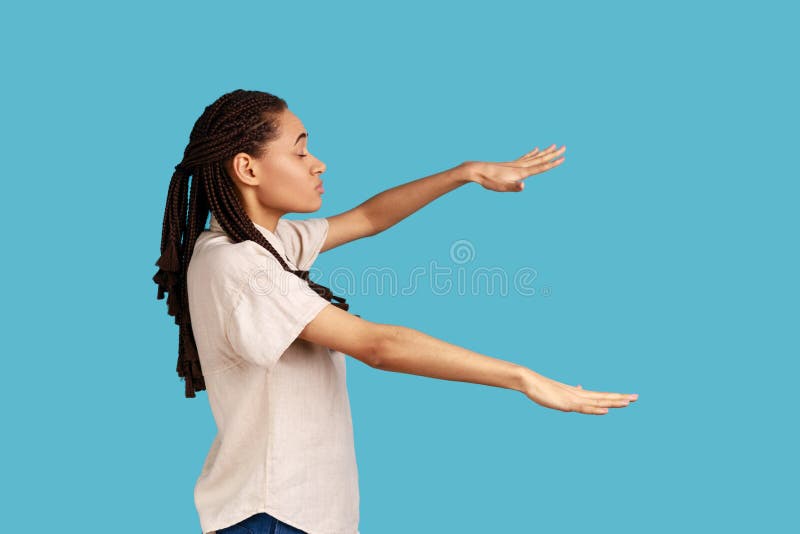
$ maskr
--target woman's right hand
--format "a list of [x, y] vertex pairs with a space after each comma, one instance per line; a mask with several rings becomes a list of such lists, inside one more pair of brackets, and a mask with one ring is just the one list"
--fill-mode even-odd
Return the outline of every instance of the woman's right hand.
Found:
[[555, 381], [528, 369], [526, 373], [522, 393], [541, 406], [567, 412], [577, 412], [586, 414], [601, 415], [608, 413], [608, 408], [617, 408], [626, 406], [638, 399], [638, 394], [626, 394], [590, 391], [582, 389], [581, 385], [575, 387]]

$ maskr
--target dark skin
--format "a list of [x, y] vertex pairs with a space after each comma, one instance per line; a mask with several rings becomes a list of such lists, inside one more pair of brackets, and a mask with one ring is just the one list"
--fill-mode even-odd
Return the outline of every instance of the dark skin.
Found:
[[[330, 304], [305, 327], [299, 337], [349, 355], [377, 369], [480, 384], [517, 390], [541, 406], [562, 411], [598, 415], [607, 414], [610, 408], [622, 408], [637, 400], [638, 395], [584, 390], [581, 385], [573, 386], [550, 379], [522, 365], [480, 354], [403, 326], [377, 323], [365, 320]], [[365, 237], [373, 236], [391, 227], [445, 193], [472, 182], [478, 183], [485, 189], [498, 192], [522, 192], [525, 178], [547, 171], [563, 163], [565, 147], [553, 145], [542, 151], [537, 148], [512, 161], [502, 162], [468, 161], [442, 172], [397, 186], [372, 197], [351, 210], [327, 218], [329, 229], [322, 251]], [[279, 137], [268, 145], [266, 154], [260, 159], [241, 152], [227, 161], [224, 166], [236, 185], [245, 210], [254, 222], [274, 232], [279, 218], [289, 212], [310, 213], [320, 209], [323, 190], [317, 189], [326, 165], [309, 152], [307, 131], [299, 119], [287, 109], [279, 118]]]

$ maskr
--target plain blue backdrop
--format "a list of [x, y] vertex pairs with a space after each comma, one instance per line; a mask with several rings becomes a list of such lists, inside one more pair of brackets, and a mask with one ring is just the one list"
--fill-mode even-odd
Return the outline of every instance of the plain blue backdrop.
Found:
[[[4, 262], [2, 441], [3, 529], [198, 533], [192, 489], [216, 430], [204, 391], [187, 400], [176, 372], [177, 330], [153, 282], [168, 182], [196, 119], [219, 95], [237, 88], [264, 90], [285, 98], [310, 132], [309, 149], [328, 164], [321, 217], [344, 211], [385, 189], [473, 160], [510, 161], [536, 146], [567, 145], [565, 164], [528, 180], [522, 193], [496, 193], [471, 183], [437, 200], [384, 233], [325, 252], [314, 266], [323, 284], [336, 269], [357, 273], [386, 268], [402, 281], [433, 262], [457, 271], [533, 269], [535, 294], [439, 291], [424, 283], [395, 296], [363, 285], [346, 294], [352, 312], [372, 321], [404, 325], [482, 353], [520, 363], [554, 379], [594, 390], [640, 393], [639, 402], [601, 417], [544, 409], [516, 391], [375, 370], [348, 357], [348, 377], [360, 477], [362, 534], [423, 532], [747, 532], [797, 529], [797, 505], [798, 239], [798, 12], [786, 3], [492, 2], [480, 5], [408, 1], [400, 3], [27, 3], [1, 8]], [[450, 253], [460, 239], [469, 246], [470, 261], [458, 264]]]

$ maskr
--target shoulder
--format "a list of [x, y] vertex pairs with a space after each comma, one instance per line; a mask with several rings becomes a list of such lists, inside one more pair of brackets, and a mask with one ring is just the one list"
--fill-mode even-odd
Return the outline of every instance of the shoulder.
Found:
[[277, 260], [268, 250], [253, 241], [246, 241], [235, 243], [225, 233], [205, 230], [197, 239], [188, 268], [187, 277], [189, 284], [201, 285], [208, 289], [210, 285], [223, 285], [231, 289], [238, 288], [251, 277], [254, 272], [272, 264], [280, 266]]
[[291, 220], [283, 218], [279, 219], [275, 233], [284, 245], [287, 255], [295, 264], [299, 270], [308, 270], [318, 256], [327, 237], [329, 226], [327, 218], [316, 217], [299, 220]]

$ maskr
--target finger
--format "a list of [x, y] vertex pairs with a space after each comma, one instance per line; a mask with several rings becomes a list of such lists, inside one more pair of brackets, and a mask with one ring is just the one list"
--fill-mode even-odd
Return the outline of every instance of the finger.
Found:
[[[634, 402], [640, 397], [636, 393], [632, 394], [626, 393], [610, 393], [606, 391], [591, 391], [581, 390], [581, 394], [586, 398], [590, 399], [594, 399], [601, 402], [608, 402], [615, 403], [619, 406], [627, 406], [629, 402]], [[603, 406], [610, 406], [610, 404], [606, 404]]]
[[598, 407], [611, 408], [618, 408], [628, 406], [630, 402], [628, 398], [616, 399], [612, 399], [605, 398], [601, 399], [597, 399], [594, 405]]
[[626, 394], [607, 392], [598, 392], [586, 390], [582, 390], [581, 393], [589, 398], [601, 399], [618, 400], [635, 400], [638, 398], [638, 394]]
[[518, 181], [514, 181], [509, 183], [506, 187], [506, 191], [515, 192], [519, 192], [523, 190], [524, 188], [524, 183], [520, 180]]
[[543, 159], [534, 158], [530, 160], [526, 160], [525, 166], [530, 174], [536, 174], [544, 172], [560, 164], [565, 160], [564, 156], [557, 159], [552, 159], [564, 152], [557, 152]]
[[555, 143], [543, 151], [539, 151], [538, 147], [533, 151], [526, 154], [518, 159], [523, 159], [538, 158], [546, 155], [554, 151], [556, 147]]
[[580, 403], [579, 404], [579, 412], [591, 414], [607, 414], [610, 408], [621, 408], [629, 405], [629, 401], [626, 399], [595, 399], [593, 400], [586, 400]]
[[498, 162], [497, 164], [509, 167], [528, 168], [551, 160], [564, 152], [566, 146], [562, 146], [558, 151], [555, 144], [550, 146], [545, 151], [537, 153], [538, 148], [531, 152], [515, 160], [507, 162]]
[[628, 401], [628, 403], [634, 402], [638, 400], [638, 394], [625, 394], [610, 392], [600, 392], [583, 389], [580, 383], [576, 387], [580, 396], [584, 398], [595, 399], [603, 399], [615, 401], [622, 406], [628, 405], [624, 401]]
[[534, 154], [531, 156], [537, 158], [542, 157], [546, 157], [547, 155], [552, 153], [556, 151], [558, 145], [554, 144], [553, 144], [537, 154]]
[[604, 408], [590, 405], [582, 404], [577, 407], [574, 411], [585, 414], [596, 415], [604, 415], [608, 413], [608, 408]]
[[555, 145], [554, 145], [539, 154], [535, 155], [532, 159], [533, 161], [538, 162], [549, 161], [560, 155], [565, 151], [566, 147], [564, 146], [558, 149], [555, 148]]
[[550, 162], [535, 162], [531, 164], [526, 165], [528, 176], [536, 174], [540, 174], [560, 165], [566, 160], [562, 157], [558, 159]]
[[521, 159], [532, 156], [539, 152], [539, 148], [537, 146], [535, 149], [519, 157], [518, 160]]

